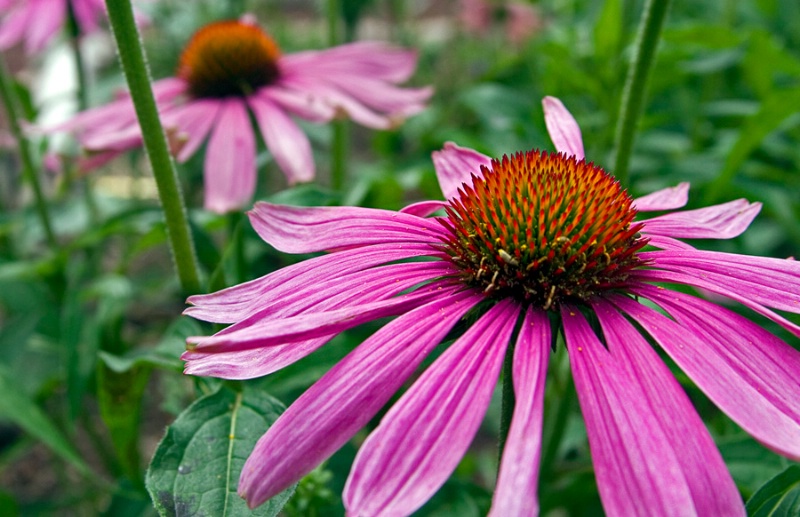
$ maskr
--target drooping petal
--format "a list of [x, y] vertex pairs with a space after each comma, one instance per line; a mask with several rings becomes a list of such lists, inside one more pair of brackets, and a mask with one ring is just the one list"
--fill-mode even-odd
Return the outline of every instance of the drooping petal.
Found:
[[800, 314], [800, 261], [697, 250], [684, 250], [680, 251], [664, 250], [639, 254], [643, 259], [650, 260], [655, 267], [681, 273], [685, 273], [714, 282], [766, 306]]
[[28, 53], [34, 53], [43, 49], [47, 44], [57, 33], [66, 20], [67, 2], [51, 2], [40, 1], [38, 2], [29, 0], [28, 2], [31, 13], [27, 27], [27, 35], [25, 43], [25, 48]]
[[433, 152], [432, 157], [437, 177], [445, 199], [452, 199], [458, 195], [458, 189], [464, 184], [472, 185], [472, 175], [481, 176], [481, 166], [490, 167], [492, 161], [489, 157], [471, 149], [459, 146], [451, 142], [446, 142], [442, 150]]
[[658, 304], [674, 317], [674, 321], [649, 308], [627, 298], [615, 297], [613, 302], [638, 322], [710, 399], [744, 429], [768, 447], [795, 460], [800, 458], [800, 353], [778, 338], [747, 319], [717, 305], [679, 292], [663, 290], [650, 286], [634, 287], [633, 292]]
[[453, 291], [454, 287], [434, 283], [407, 294], [387, 300], [383, 300], [326, 311], [298, 315], [277, 320], [256, 321], [243, 328], [227, 329], [209, 337], [200, 336], [187, 338], [187, 342], [193, 350], [204, 352], [248, 350], [333, 335], [372, 320], [399, 315], [425, 303], [431, 299]]
[[284, 173], [290, 185], [300, 182], [312, 181], [315, 174], [315, 167], [310, 143], [306, 135], [288, 115], [268, 98], [260, 95], [253, 95], [248, 100], [267, 146], [279, 167]]
[[213, 293], [188, 297], [187, 302], [195, 306], [185, 309], [183, 313], [197, 319], [218, 323], [231, 323], [243, 320], [262, 308], [265, 298], [279, 299], [285, 294], [305, 285], [313, 284], [321, 278], [334, 278], [391, 261], [431, 254], [430, 245], [398, 245], [386, 244], [341, 251], [333, 254], [317, 257], [286, 267], [260, 278]]
[[683, 182], [674, 187], [671, 187], [656, 191], [644, 196], [635, 199], [634, 204], [635, 208], [640, 212], [668, 210], [682, 208], [688, 201], [688, 194], [690, 186], [689, 182]]
[[24, 6], [15, 8], [7, 14], [0, 24], [0, 50], [5, 50], [16, 44], [22, 39], [26, 29], [29, 25], [30, 10]]
[[208, 143], [204, 168], [204, 205], [206, 209], [219, 213], [224, 213], [241, 208], [250, 202], [256, 187], [255, 140], [246, 107], [240, 99], [231, 98], [220, 101], [220, 109], [216, 125]]
[[[256, 321], [262, 322], [290, 317], [302, 313], [327, 311], [387, 299], [418, 284], [440, 276], [447, 269], [445, 261], [397, 264], [368, 270], [337, 278], [324, 287], [311, 284], [309, 289], [295, 291], [291, 297], [270, 300], [272, 306], [256, 313], [251, 317], [221, 331], [218, 336], [233, 332]], [[186, 362], [185, 373], [189, 374], [213, 376], [230, 379], [246, 379], [264, 376], [280, 369], [304, 357], [329, 341], [334, 335], [326, 335], [309, 340], [250, 350], [227, 352], [206, 353], [189, 350], [180, 357]]]
[[258, 442], [243, 468], [239, 484], [239, 493], [246, 498], [250, 507], [255, 507], [294, 483], [337, 450], [374, 416], [464, 314], [482, 299], [481, 295], [465, 291], [440, 297], [395, 319], [379, 330], [335, 366], [290, 406]]
[[284, 109], [304, 119], [314, 122], [327, 122], [331, 120], [335, 117], [336, 113], [335, 108], [324, 102], [318, 97], [305, 92], [300, 92], [278, 86], [271, 85], [263, 88], [259, 91], [258, 95], [269, 99]]
[[372, 244], [395, 242], [419, 243], [424, 242], [437, 242], [439, 236], [445, 235], [443, 227], [435, 221], [401, 213], [386, 210], [354, 207], [296, 207], [277, 205], [259, 201], [248, 214], [254, 229], [267, 242], [279, 250], [288, 253], [308, 253], [352, 246], [362, 246]]
[[341, 90], [332, 84], [307, 77], [297, 77], [293, 78], [283, 78], [280, 85], [308, 95], [316, 96], [323, 100], [339, 114], [345, 114], [361, 125], [375, 129], [390, 129], [394, 125], [391, 118], [370, 108], [352, 96]]
[[520, 310], [515, 301], [500, 301], [478, 320], [429, 367], [383, 418], [380, 425], [371, 433], [358, 452], [343, 494], [345, 507], [351, 515], [408, 515], [427, 501], [449, 477], [468, 448], [483, 418], [495, 387], [508, 343]]
[[739, 235], [745, 231], [761, 209], [761, 203], [750, 203], [742, 198], [731, 202], [699, 209], [670, 213], [650, 219], [639, 221], [646, 224], [641, 233], [661, 235], [676, 238], [730, 239]]
[[721, 275], [715, 275], [711, 280], [705, 273], [697, 274], [689, 274], [670, 271], [656, 270], [642, 270], [633, 272], [632, 279], [650, 283], [654, 282], [659, 283], [665, 282], [682, 284], [704, 289], [708, 291], [731, 299], [738, 302], [759, 314], [775, 322], [796, 335], [800, 337], [800, 326], [753, 300], [751, 296], [753, 291], [748, 289], [743, 295], [739, 288], [748, 286], [739, 283], [736, 279], [731, 279]]
[[175, 128], [178, 133], [178, 138], [183, 140], [176, 157], [177, 161], [183, 162], [193, 155], [206, 139], [211, 129], [216, 123], [222, 104], [216, 99], [196, 99], [188, 103], [168, 110], [162, 109], [161, 119], [165, 128]]
[[559, 99], [551, 96], [546, 96], [542, 101], [544, 112], [546, 126], [549, 134], [558, 152], [566, 154], [568, 156], [574, 156], [576, 160], [581, 160], [585, 158], [584, 150], [580, 128], [574, 118]]
[[596, 300], [592, 305], [597, 315], [612, 356], [616, 356], [641, 391], [641, 395], [647, 402], [650, 410], [657, 419], [673, 450], [684, 479], [691, 493], [694, 507], [698, 515], [743, 515], [742, 500], [726, 466], [711, 436], [686, 395], [668, 369], [638, 331], [614, 308], [606, 301]]
[[[613, 347], [619, 344], [609, 340], [609, 351], [605, 348], [578, 309], [562, 305], [563, 327], [577, 394], [585, 421], [598, 486], [604, 509], [609, 516], [637, 515], [646, 516], [679, 515], [697, 515], [691, 491], [686, 482], [679, 458], [680, 443], [673, 444], [650, 398], [658, 395], [649, 392], [654, 389], [632, 374], [633, 366], [626, 363], [626, 359], [615, 354]], [[642, 364], [649, 370], [657, 371], [650, 360]]]
[[537, 496], [542, 434], [543, 409], [546, 373], [551, 340], [550, 322], [544, 312], [528, 308], [526, 312], [514, 351], [513, 366], [513, 379], [515, 399], [515, 408], [504, 449], [490, 516], [497, 517], [511, 517], [538, 514], [539, 504]]
[[279, 65], [283, 73], [291, 76], [311, 74], [322, 77], [333, 74], [341, 74], [356, 77], [367, 77], [395, 83], [404, 82], [410, 78], [416, 67], [417, 55], [415, 51], [395, 47], [379, 41], [361, 41], [322, 50], [300, 52], [280, 57]]

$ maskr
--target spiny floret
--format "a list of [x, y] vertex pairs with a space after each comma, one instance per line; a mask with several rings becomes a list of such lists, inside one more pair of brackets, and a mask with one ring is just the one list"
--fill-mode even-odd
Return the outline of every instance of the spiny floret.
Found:
[[208, 25], [196, 32], [182, 53], [177, 75], [188, 82], [190, 95], [197, 98], [206, 97], [219, 98], [231, 96], [246, 96], [257, 88], [272, 83], [279, 75], [277, 62], [280, 52], [275, 42], [256, 25], [240, 21], [223, 21]]
[[634, 253], [647, 243], [637, 233], [642, 225], [632, 224], [636, 214], [631, 198], [613, 177], [593, 164], [556, 154], [535, 150], [492, 161], [491, 168], [482, 167], [482, 177], [472, 175], [472, 186], [463, 185], [447, 209], [448, 217], [442, 221], [451, 234], [444, 249], [467, 283], [494, 297], [511, 297], [549, 309], [564, 300], [584, 300], [601, 291], [623, 285], [630, 269], [642, 263]]

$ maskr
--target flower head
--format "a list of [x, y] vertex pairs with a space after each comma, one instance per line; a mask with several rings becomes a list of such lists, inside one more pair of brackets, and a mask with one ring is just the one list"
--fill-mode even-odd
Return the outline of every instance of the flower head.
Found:
[[[601, 499], [608, 515], [628, 515], [633, 505], [651, 514], [744, 515], [741, 498], [712, 439], [683, 390], [648, 342], [652, 339], [734, 421], [768, 447], [790, 458], [800, 459], [800, 353], [749, 320], [719, 305], [665, 286], [669, 283], [693, 287], [733, 299], [800, 336], [800, 328], [772, 310], [800, 313], [800, 263], [793, 261], [697, 250], [678, 238], [732, 238], [744, 231], [761, 207], [743, 200], [696, 210], [674, 211], [687, 203], [687, 183], [633, 200], [605, 170], [584, 160], [580, 129], [558, 99], [544, 99], [547, 126], [559, 152], [531, 151], [496, 160], [449, 143], [433, 158], [446, 200], [417, 203], [399, 212], [360, 208], [298, 208], [259, 203], [249, 215], [256, 231], [275, 248], [289, 253], [331, 252], [218, 293], [190, 297], [187, 313], [199, 319], [232, 324], [212, 337], [191, 338], [185, 356], [187, 373], [232, 378], [264, 376], [311, 353], [343, 330], [377, 318], [397, 316], [349, 354], [292, 404], [259, 441], [243, 469], [238, 490], [255, 507], [298, 480], [344, 444], [388, 402], [428, 355], [467, 313], [473, 322], [409, 387], [361, 446], [345, 487], [344, 504], [352, 515], [409, 514], [424, 504], [450, 476], [469, 446], [486, 411], [506, 353], [512, 353], [515, 408], [503, 454], [492, 509], [493, 516], [536, 514], [545, 375], [554, 332], [562, 333], [586, 427]], [[671, 211], [658, 217], [640, 218], [647, 211]]]
[[[256, 185], [256, 136], [250, 120], [251, 113], [273, 157], [291, 184], [313, 179], [315, 171], [310, 142], [291, 116], [323, 123], [343, 114], [366, 127], [390, 129], [400, 120], [421, 110], [432, 92], [430, 88], [401, 88], [396, 85], [409, 79], [415, 68], [416, 53], [375, 42], [358, 42], [319, 51], [282, 54], [277, 45], [248, 15], [239, 20], [217, 22], [201, 28], [190, 40], [181, 56], [176, 76], [156, 81], [153, 88], [162, 122], [171, 135], [178, 161], [186, 161], [208, 139], [204, 168], [206, 209], [225, 212], [243, 207], [251, 201]], [[80, 113], [71, 120], [47, 131], [74, 131], [89, 155], [81, 166], [85, 170], [96, 167], [123, 152], [141, 145], [141, 136], [133, 106], [128, 97], [124, 96], [110, 104]]]

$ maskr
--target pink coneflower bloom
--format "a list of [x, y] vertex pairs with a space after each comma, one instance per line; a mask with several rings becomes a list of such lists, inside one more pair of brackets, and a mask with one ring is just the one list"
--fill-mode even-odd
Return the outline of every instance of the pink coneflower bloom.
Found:
[[32, 53], [40, 51], [61, 31], [67, 20], [70, 4], [81, 34], [88, 34], [94, 32], [105, 17], [105, 7], [104, 0], [0, 0], [0, 50], [4, 50], [20, 42], [24, 42], [25, 52]]
[[[290, 115], [316, 122], [325, 122], [343, 114], [366, 127], [385, 129], [393, 127], [404, 118], [420, 111], [433, 91], [429, 88], [410, 89], [395, 86], [411, 77], [416, 65], [416, 53], [376, 42], [359, 42], [323, 50], [282, 55], [273, 40], [249, 18], [240, 20], [217, 22], [200, 29], [191, 39], [181, 56], [177, 76], [153, 82], [153, 89], [164, 126], [178, 143], [177, 160], [184, 161], [193, 155], [208, 137], [204, 168], [205, 208], [221, 213], [240, 208], [251, 202], [256, 183], [256, 135], [249, 118], [252, 113], [268, 148], [290, 184], [313, 179], [315, 172], [311, 143]], [[141, 136], [131, 101], [125, 96], [107, 105], [81, 113], [65, 124], [49, 130], [72, 130], [77, 132], [81, 145], [92, 153], [83, 164], [84, 169], [95, 167], [125, 151], [141, 145]]]
[[[255, 507], [300, 479], [344, 444], [388, 402], [424, 359], [469, 312], [474, 323], [450, 344], [389, 410], [359, 450], [345, 488], [344, 503], [350, 515], [408, 515], [424, 504], [451, 475], [474, 437], [494, 391], [505, 355], [513, 354], [513, 383], [516, 401], [492, 504], [492, 516], [537, 514], [537, 491], [546, 367], [554, 333], [562, 332], [584, 418], [600, 496], [608, 515], [745, 515], [742, 500], [712, 439], [689, 399], [648, 341], [649, 337], [733, 420], [772, 451], [800, 460], [800, 353], [748, 319], [714, 303], [663, 285], [691, 286], [736, 301], [800, 336], [800, 328], [774, 311], [800, 312], [800, 264], [795, 261], [697, 250], [679, 238], [732, 238], [744, 231], [761, 207], [741, 200], [695, 210], [674, 211], [687, 203], [688, 183], [633, 200], [605, 170], [585, 160], [579, 125], [557, 98], [544, 99], [546, 123], [558, 153], [536, 150], [495, 159], [449, 144], [433, 158], [446, 201], [419, 202], [399, 212], [353, 207], [301, 208], [258, 203], [249, 216], [262, 239], [286, 253], [330, 252], [218, 293], [190, 297], [186, 313], [198, 319], [232, 324], [213, 336], [189, 338], [186, 373], [240, 379], [266, 375], [312, 352], [341, 331], [377, 318], [398, 316], [361, 344], [297, 399], [261, 438], [243, 468], [238, 491]], [[648, 211], [670, 211], [651, 218], [638, 218]], [[442, 208], [446, 215], [427, 217]]]

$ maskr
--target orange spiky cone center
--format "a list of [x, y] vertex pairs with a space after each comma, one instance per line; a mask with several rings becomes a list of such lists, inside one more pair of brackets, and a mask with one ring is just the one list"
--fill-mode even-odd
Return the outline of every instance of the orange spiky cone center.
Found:
[[271, 83], [280, 76], [277, 61], [280, 55], [279, 49], [275, 43], [265, 32], [255, 25], [240, 21], [223, 21], [210, 24], [197, 31], [188, 43], [181, 56], [178, 69], [178, 76], [188, 82], [190, 95], [194, 97], [208, 97], [217, 98], [248, 95], [258, 88]]
[[596, 165], [557, 154], [535, 150], [492, 161], [491, 168], [482, 167], [482, 177], [472, 176], [472, 186], [464, 185], [447, 209], [448, 218], [442, 220], [450, 235], [443, 248], [466, 283], [485, 292], [488, 296], [500, 298], [512, 297], [524, 303], [550, 309], [565, 301], [584, 301], [603, 291], [624, 286], [631, 269], [643, 263], [635, 254], [647, 243], [638, 233], [642, 226], [633, 222], [637, 212], [632, 205], [632, 199], [613, 177]]

